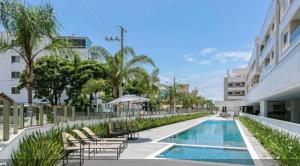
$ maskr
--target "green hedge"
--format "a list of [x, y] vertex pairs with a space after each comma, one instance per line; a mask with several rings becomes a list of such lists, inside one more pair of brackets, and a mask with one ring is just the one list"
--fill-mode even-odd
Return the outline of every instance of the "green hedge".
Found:
[[277, 129], [274, 129], [263, 124], [259, 122], [246, 117], [240, 117], [239, 119], [266, 149], [273, 155], [276, 160], [278, 160], [281, 165], [300, 165], [300, 144], [299, 139]]
[[[83, 125], [73, 127], [61, 128], [52, 128], [49, 132], [43, 133], [37, 132], [23, 138], [20, 142], [18, 150], [13, 152], [11, 156], [11, 165], [26, 166], [28, 165], [33, 166], [49, 166], [56, 165], [57, 163], [64, 155], [63, 145], [61, 135], [63, 131], [69, 132], [75, 136], [76, 135], [72, 133], [72, 129], [79, 128], [83, 127]], [[178, 115], [169, 117], [155, 118], [144, 119], [140, 118], [132, 121], [129, 121], [140, 131], [161, 126], [166, 125], [197, 118], [209, 115], [209, 112], [201, 112], [196, 114], [184, 115]], [[97, 125], [88, 126], [98, 135], [106, 137], [108, 134], [108, 124], [97, 124]], [[120, 127], [125, 128], [126, 121], [119, 121]]]

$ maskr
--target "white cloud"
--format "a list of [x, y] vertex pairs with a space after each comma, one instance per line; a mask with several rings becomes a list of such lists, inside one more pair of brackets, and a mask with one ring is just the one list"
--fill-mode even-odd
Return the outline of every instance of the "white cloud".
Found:
[[201, 55], [205, 55], [213, 53], [217, 51], [217, 49], [215, 48], [210, 47], [212, 48], [206, 48], [202, 49], [200, 53]]
[[235, 61], [241, 61], [245, 62], [249, 61], [252, 52], [250, 51], [223, 51], [225, 52], [220, 52], [216, 54], [216, 58], [220, 61], [218, 62], [224, 63], [228, 60]]
[[247, 68], [248, 64], [246, 62], [245, 64], [242, 64], [238, 67], [241, 68]]
[[186, 54], [184, 55], [183, 56], [184, 60], [190, 63], [196, 63], [202, 65], [209, 65], [212, 63], [208, 60], [199, 60], [192, 56], [193, 55], [188, 55]]
[[207, 60], [202, 60], [198, 62], [200, 65], [210, 65], [211, 63], [211, 61]]
[[183, 55], [184, 60], [188, 62], [195, 62], [196, 60], [196, 59], [192, 57], [194, 56], [189, 55]]

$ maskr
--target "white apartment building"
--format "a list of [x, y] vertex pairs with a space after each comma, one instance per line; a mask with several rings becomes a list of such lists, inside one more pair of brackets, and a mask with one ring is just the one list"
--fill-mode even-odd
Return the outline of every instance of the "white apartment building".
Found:
[[245, 94], [245, 78], [248, 70], [246, 69], [248, 68], [238, 68], [236, 69], [229, 70], [227, 71], [227, 75], [224, 79], [224, 101], [217, 101], [215, 104], [217, 108], [218, 106], [219, 111], [222, 111], [225, 106], [228, 112], [235, 112], [237, 115], [240, 110], [240, 108], [241, 100], [244, 98]]
[[[3, 92], [17, 102], [20, 102], [27, 103], [28, 99], [27, 95], [27, 91], [25, 88], [21, 89], [16, 88], [19, 84], [20, 76], [22, 72], [25, 68], [25, 63], [21, 57], [13, 50], [9, 50], [4, 53], [0, 53], [0, 91]], [[74, 43], [74, 49], [78, 52], [79, 52], [81, 59], [89, 59], [91, 58], [88, 50], [91, 46], [92, 44], [90, 40], [86, 37], [68, 36], [61, 36], [58, 38], [64, 38], [68, 40], [73, 43]], [[37, 55], [37, 58], [47, 55], [46, 51], [41, 53]], [[41, 43], [41, 45], [45, 45], [50, 41], [46, 39]], [[0, 33], [0, 37], [7, 37], [5, 32], [1, 32], [3, 33]], [[34, 100], [34, 102], [39, 102], [38, 100]]]
[[248, 65], [248, 72], [246, 76], [246, 94], [241, 104], [243, 107], [243, 111], [267, 117], [299, 123], [300, 123], [300, 0], [273, 0], [266, 17], [263, 26], [259, 35], [255, 40], [255, 48]]
[[228, 69], [227, 75], [228, 76], [224, 78], [224, 101], [229, 101], [242, 100], [245, 95], [245, 76], [247, 72], [247, 69], [245, 68], [237, 68], [239, 69], [234, 69], [230, 71]]

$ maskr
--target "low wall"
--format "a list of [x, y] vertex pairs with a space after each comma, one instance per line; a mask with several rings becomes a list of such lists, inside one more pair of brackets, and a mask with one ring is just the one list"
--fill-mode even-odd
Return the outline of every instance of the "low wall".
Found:
[[250, 118], [254, 120], [256, 120], [262, 123], [275, 129], [279, 129], [280, 130], [288, 133], [299, 138], [300, 140], [300, 124], [298, 124], [290, 122], [274, 119], [264, 117], [260, 116], [253, 115], [244, 113], [240, 113], [240, 116], [242, 116]]
[[[0, 151], [0, 160], [5, 160], [10, 159], [10, 157], [13, 152], [14, 151], [18, 149], [19, 142], [26, 136], [38, 131], [42, 132], [46, 132], [51, 130], [53, 128], [59, 128], [63, 127], [64, 128], [68, 126], [72, 127], [76, 125], [80, 125], [83, 124], [87, 126], [91, 125], [95, 125], [101, 123], [105, 123], [109, 121], [113, 121], [128, 120], [133, 120], [137, 118], [133, 117], [131, 118], [114, 118], [108, 119], [92, 120], [74, 121], [62, 122], [57, 124], [53, 124], [41, 126], [31, 127], [22, 129], [16, 136], [8, 141], [0, 143], [0, 146], [3, 147]], [[140, 117], [141, 118], [146, 118], [144, 119], [151, 118], [158, 118], [171, 116], [182, 115], [194, 114], [198, 112], [193, 112], [195, 113], [175, 114], [163, 115], [159, 115]]]

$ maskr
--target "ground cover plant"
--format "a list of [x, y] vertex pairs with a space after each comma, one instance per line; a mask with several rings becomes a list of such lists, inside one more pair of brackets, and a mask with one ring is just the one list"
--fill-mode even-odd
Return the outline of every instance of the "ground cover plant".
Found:
[[240, 117], [239, 119], [266, 149], [273, 155], [276, 160], [278, 160], [281, 165], [300, 165], [300, 145], [299, 138], [294, 137], [287, 133], [267, 126], [255, 120], [245, 117]]

